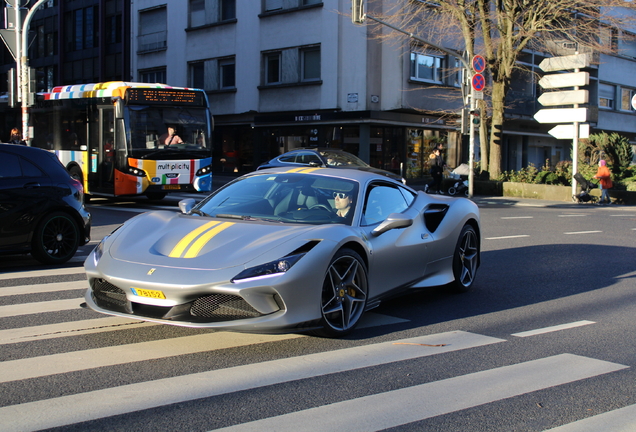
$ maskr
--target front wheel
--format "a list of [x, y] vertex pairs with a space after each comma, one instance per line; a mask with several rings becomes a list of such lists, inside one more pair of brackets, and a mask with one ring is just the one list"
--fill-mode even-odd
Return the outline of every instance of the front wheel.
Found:
[[450, 187], [448, 190], [448, 194], [452, 196], [453, 196], [457, 193], [457, 189], [454, 187]]
[[456, 292], [465, 292], [469, 290], [473, 283], [475, 278], [479, 262], [479, 249], [478, 238], [475, 229], [468, 224], [463, 227], [457, 242], [453, 258], [453, 272], [455, 279], [452, 286]]
[[316, 335], [326, 337], [341, 337], [351, 332], [359, 321], [365, 309], [368, 295], [368, 279], [366, 267], [361, 257], [351, 249], [342, 249], [333, 257], [326, 273], [322, 288], [321, 303], [321, 322], [322, 328], [313, 332]]
[[78, 225], [74, 219], [68, 214], [61, 212], [55, 212], [46, 216], [40, 223], [34, 233], [32, 241], [32, 256], [42, 263], [53, 264], [60, 264], [69, 260], [76, 252], [79, 246], [80, 234]]

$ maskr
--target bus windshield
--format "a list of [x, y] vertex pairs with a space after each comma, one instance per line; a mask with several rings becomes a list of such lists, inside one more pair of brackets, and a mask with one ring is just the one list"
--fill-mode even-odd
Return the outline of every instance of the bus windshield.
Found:
[[130, 157], [144, 159], [160, 159], [189, 158], [193, 155], [209, 154], [211, 147], [208, 112], [206, 108], [179, 106], [137, 105], [127, 105], [127, 109]]

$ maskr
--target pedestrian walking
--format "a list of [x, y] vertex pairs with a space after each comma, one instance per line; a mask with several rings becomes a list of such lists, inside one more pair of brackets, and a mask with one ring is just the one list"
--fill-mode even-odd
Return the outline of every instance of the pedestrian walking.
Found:
[[611, 200], [609, 194], [609, 189], [613, 187], [613, 183], [611, 179], [611, 174], [605, 160], [601, 159], [599, 162], [599, 167], [597, 173], [593, 178], [599, 179], [599, 186], [601, 189], [601, 195], [600, 204], [610, 204]]

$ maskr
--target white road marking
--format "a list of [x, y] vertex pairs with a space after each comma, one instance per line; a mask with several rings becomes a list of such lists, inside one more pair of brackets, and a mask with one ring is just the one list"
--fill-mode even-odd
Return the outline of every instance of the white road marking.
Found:
[[75, 298], [73, 299], [58, 300], [39, 302], [18, 304], [14, 305], [0, 306], [0, 318], [13, 317], [17, 316], [37, 314], [49, 312], [55, 312], [76, 309], [80, 309], [80, 304], [84, 301], [83, 298]]
[[535, 217], [531, 216], [518, 216], [514, 217], [502, 217], [499, 219], [532, 219]]
[[563, 215], [558, 215], [558, 217], [564, 217], [562, 218], [569, 217], [586, 217], [590, 215], [586, 214], [565, 214]]
[[596, 323], [592, 321], [582, 320], [580, 321], [558, 325], [543, 328], [521, 332], [512, 334], [512, 336], [521, 337], [526, 337], [531, 336], [553, 332], [563, 330], [579, 327]]
[[15, 271], [8, 273], [0, 274], [0, 280], [15, 279], [33, 277], [33, 278], [37, 277], [52, 276], [61, 275], [82, 274], [86, 273], [83, 267], [69, 267], [67, 268], [63, 268], [40, 270], [28, 271]]
[[636, 405], [632, 405], [587, 418], [582, 419], [562, 426], [550, 429], [544, 432], [596, 432], [600, 431], [623, 432], [633, 432], [636, 428]]
[[514, 235], [510, 236], [492, 237], [486, 238], [486, 240], [494, 240], [505, 239], [520, 238], [529, 237], [529, 235]]
[[52, 339], [73, 336], [79, 336], [90, 334], [114, 331], [125, 330], [133, 327], [137, 328], [151, 326], [157, 326], [162, 324], [117, 317], [106, 317], [96, 319], [58, 323], [39, 326], [32, 326], [12, 329], [0, 330], [0, 345]]
[[27, 294], [36, 294], [52, 292], [84, 289], [88, 288], [88, 282], [84, 280], [83, 281], [65, 282], [42, 284], [7, 287], [0, 287], [0, 296], [26, 295]]
[[[8, 432], [45, 429], [177, 403], [297, 380], [358, 369], [497, 343], [506, 340], [460, 331], [432, 335], [319, 353], [258, 363], [116, 387], [3, 407], [0, 408], [0, 422], [3, 432]], [[541, 368], [534, 373], [545, 375], [555, 368]], [[570, 377], [578, 369], [569, 364]], [[296, 432], [300, 424], [308, 424], [304, 421], [295, 425]], [[425, 346], [416, 344], [437, 345], [443, 344], [446, 346]], [[587, 362], [599, 362], [588, 358]], [[316, 424], [322, 430], [330, 430]], [[536, 383], [538, 376], [531, 380]], [[513, 387], [507, 382], [505, 387]], [[449, 393], [446, 397], [455, 397]]]
[[0, 383], [40, 377], [51, 375], [85, 370], [89, 369], [164, 358], [216, 350], [305, 337], [297, 334], [270, 335], [250, 334], [226, 332], [212, 333], [180, 337], [132, 344], [113, 346], [89, 350], [85, 350], [2, 362], [0, 364]]
[[528, 393], [624, 369], [628, 366], [570, 354], [563, 354], [429, 383], [336, 403], [221, 429], [217, 431], [253, 431], [274, 430], [281, 432], [344, 430], [349, 432], [376, 431], [390, 428]]
[[571, 232], [567, 232], [563, 233], [566, 235], [570, 235], [587, 234], [598, 233], [602, 233], [602, 231], [598, 230], [593, 230], [591, 231], [587, 231]]

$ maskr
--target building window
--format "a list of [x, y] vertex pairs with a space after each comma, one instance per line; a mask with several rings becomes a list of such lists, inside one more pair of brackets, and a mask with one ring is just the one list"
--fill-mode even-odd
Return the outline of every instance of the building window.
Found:
[[139, 12], [139, 20], [138, 52], [141, 53], [165, 50], [167, 47], [167, 7], [161, 7]]
[[312, 48], [304, 49], [301, 53], [302, 57], [301, 62], [302, 72], [301, 70], [302, 81], [309, 81], [320, 80], [321, 76], [321, 70], [320, 72], [321, 64], [321, 55], [320, 48], [314, 47]]
[[189, 0], [189, 27], [196, 27], [234, 19], [236, 18], [236, 0]]
[[306, 6], [322, 4], [322, 0], [290, 0], [286, 1], [280, 0], [265, 0], [265, 12], [269, 12], [274, 11], [286, 9], [294, 9]]
[[610, 109], [614, 109], [615, 105], [614, 106], [615, 92], [615, 86], [612, 85], [602, 84], [599, 83], [598, 92], [599, 99], [598, 106], [604, 108]]
[[161, 83], [166, 84], [166, 68], [164, 67], [162, 68], [158, 68], [150, 70], [139, 71], [139, 78], [140, 82], [147, 83]]
[[319, 45], [289, 48], [279, 51], [263, 53], [263, 84], [266, 85], [290, 84], [306, 82], [315, 82], [320, 83], [321, 77], [321, 50]]
[[621, 110], [629, 111], [633, 111], [633, 108], [631, 103], [632, 99], [635, 94], [635, 90], [633, 89], [625, 88], [621, 88]]
[[269, 53], [265, 55], [265, 84], [276, 84], [281, 82], [281, 55], [280, 51], [275, 53]]
[[219, 79], [220, 83], [219, 87], [222, 89], [228, 89], [236, 87], [235, 76], [235, 61], [232, 57], [232, 59], [225, 59], [219, 61]]
[[220, 21], [228, 20], [236, 18], [236, 0], [220, 0]]
[[411, 53], [411, 79], [437, 83], [442, 83], [442, 71], [444, 67], [444, 57], [440, 56], [427, 55], [419, 53]]
[[189, 63], [189, 87], [200, 88], [207, 91], [235, 89], [235, 59], [233, 58], [213, 59], [193, 62]]

